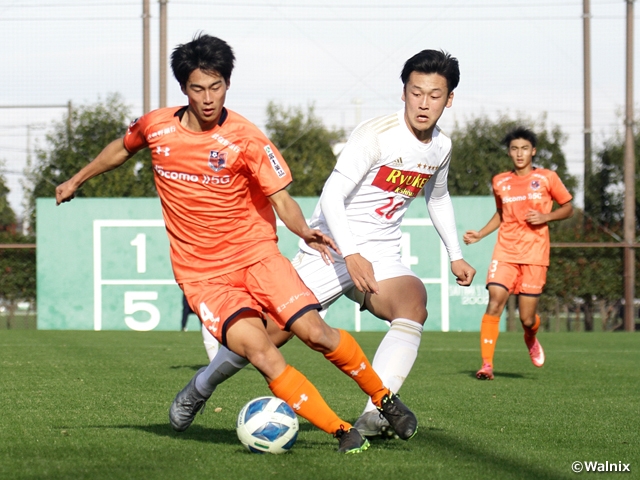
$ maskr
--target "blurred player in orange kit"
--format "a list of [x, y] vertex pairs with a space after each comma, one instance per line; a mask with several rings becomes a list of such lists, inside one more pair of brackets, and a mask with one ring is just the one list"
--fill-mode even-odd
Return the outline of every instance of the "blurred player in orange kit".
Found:
[[[355, 380], [404, 439], [412, 438], [417, 428], [416, 416], [381, 382], [354, 338], [347, 332], [329, 327], [318, 314], [319, 302], [298, 276], [291, 264], [278, 250], [274, 209], [287, 227], [320, 253], [327, 262], [333, 261], [328, 247], [337, 248], [331, 239], [320, 231], [309, 228], [298, 205], [285, 190], [292, 180], [289, 168], [276, 148], [257, 127], [238, 114], [224, 107], [235, 57], [230, 46], [219, 38], [199, 33], [191, 42], [176, 47], [171, 56], [172, 70], [188, 100], [188, 106], [157, 109], [132, 122], [125, 136], [112, 142], [92, 161], [70, 179], [56, 188], [57, 204], [71, 200], [76, 190], [89, 179], [120, 166], [144, 147], [151, 150], [154, 176], [169, 240], [173, 272], [191, 307], [216, 340], [250, 362], [263, 374], [273, 394], [287, 402], [300, 415], [339, 440], [339, 453], [357, 453], [369, 447], [368, 441], [331, 409], [311, 382], [301, 373], [289, 365], [269, 336], [268, 329], [278, 328], [296, 335], [311, 348], [320, 352], [343, 372]], [[185, 430], [204, 403], [192, 380], [177, 396], [172, 406], [170, 419], [174, 430]]]
[[[475, 243], [498, 229], [498, 235], [487, 277], [486, 283], [489, 294], [489, 302], [481, 324], [480, 342], [483, 366], [476, 374], [477, 379], [490, 380], [494, 379], [493, 368], [493, 357], [499, 333], [499, 321], [510, 294], [517, 294], [520, 319], [524, 329], [524, 340], [533, 364], [537, 367], [542, 367], [545, 361], [544, 352], [536, 336], [541, 321], [536, 312], [539, 298], [545, 285], [550, 253], [550, 242], [548, 222], [569, 218], [573, 213], [571, 202], [572, 196], [554, 171], [533, 166], [533, 159], [536, 154], [536, 136], [532, 131], [519, 127], [507, 133], [503, 141], [514, 166], [513, 170], [496, 175], [492, 182], [497, 211], [485, 226], [478, 231], [470, 230], [462, 237], [466, 244]], [[553, 211], [554, 201], [561, 206]]]

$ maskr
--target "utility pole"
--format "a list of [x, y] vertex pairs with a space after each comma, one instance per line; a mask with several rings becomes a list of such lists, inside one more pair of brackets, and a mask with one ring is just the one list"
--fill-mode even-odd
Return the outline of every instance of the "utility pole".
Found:
[[583, 203], [585, 211], [589, 213], [591, 205], [587, 202], [589, 181], [592, 170], [592, 140], [591, 136], [592, 132], [591, 107], [591, 68], [590, 29], [590, 0], [583, 0], [583, 71], [584, 93], [584, 163], [583, 186]]
[[151, 110], [150, 103], [150, 0], [143, 0], [143, 13], [142, 17], [143, 21], [143, 113], [146, 114]]
[[161, 108], [166, 107], [167, 101], [167, 6], [168, 0], [158, 0], [160, 8], [159, 14], [160, 18], [160, 35], [159, 70], [159, 107]]
[[634, 36], [633, 27], [633, 9], [634, 0], [626, 0], [627, 6], [626, 70], [626, 104], [625, 127], [624, 172], [625, 193], [624, 202], [624, 276], [625, 304], [624, 325], [625, 331], [630, 332], [635, 331], [635, 310], [634, 306], [635, 290], [635, 253], [634, 249], [636, 224], [635, 197], [635, 157], [633, 125], [634, 121], [633, 114], [633, 40]]
[[69, 100], [67, 104], [67, 146], [70, 150], [71, 146], [72, 126], [72, 115], [73, 109], [71, 100]]

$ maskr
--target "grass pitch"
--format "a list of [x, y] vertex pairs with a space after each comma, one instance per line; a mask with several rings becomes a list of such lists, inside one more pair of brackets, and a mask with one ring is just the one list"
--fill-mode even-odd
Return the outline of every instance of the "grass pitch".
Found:
[[[526, 480], [576, 478], [570, 467], [575, 461], [630, 464], [631, 473], [596, 474], [598, 478], [640, 478], [640, 335], [623, 333], [560, 333], [539, 335], [547, 355], [547, 364], [540, 370], [531, 365], [521, 334], [501, 333], [495, 358], [496, 379], [489, 382], [475, 380], [474, 373], [480, 365], [477, 333], [424, 333], [419, 358], [400, 395], [417, 415], [421, 426], [410, 442], [373, 440], [371, 448], [361, 455], [337, 455], [337, 441], [301, 419], [301, 431], [294, 449], [285, 455], [258, 455], [247, 452], [237, 440], [234, 423], [239, 409], [251, 398], [271, 394], [257, 370], [248, 367], [219, 388], [189, 430], [180, 434], [171, 430], [166, 412], [175, 395], [206, 360], [199, 332], [80, 332], [76, 331], [0, 331], [0, 478], [15, 479], [310, 479], [522, 479]], [[347, 421], [356, 421], [366, 399], [354, 383], [318, 354], [295, 340], [283, 348], [286, 359], [314, 382], [331, 406]], [[382, 333], [355, 334], [370, 359]]]

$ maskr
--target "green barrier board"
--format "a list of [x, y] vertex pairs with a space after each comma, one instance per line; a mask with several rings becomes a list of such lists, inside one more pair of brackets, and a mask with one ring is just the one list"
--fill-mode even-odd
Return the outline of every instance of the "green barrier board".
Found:
[[[108, 330], [179, 330], [182, 310], [182, 293], [173, 278], [169, 256], [169, 247], [158, 198], [77, 199], [57, 207], [53, 198], [42, 198], [37, 200], [37, 289], [39, 329]], [[472, 286], [465, 288], [459, 287], [450, 271], [448, 256], [430, 220], [423, 199], [415, 199], [403, 222], [402, 254], [404, 263], [410, 266], [427, 287], [429, 316], [425, 324], [425, 330], [452, 331], [477, 331], [488, 300], [484, 283], [495, 239], [495, 233], [475, 245], [462, 246], [464, 257], [478, 272]], [[356, 305], [345, 297], [330, 306], [326, 319], [330, 325], [352, 331], [386, 331], [388, 325], [367, 312], [360, 312]], [[455, 197], [453, 201], [460, 240], [465, 230], [482, 228], [493, 213], [496, 205], [491, 197]], [[298, 248], [298, 238], [279, 223], [278, 232], [280, 249], [287, 258], [293, 258]], [[318, 198], [297, 198], [307, 219], [312, 213]]]

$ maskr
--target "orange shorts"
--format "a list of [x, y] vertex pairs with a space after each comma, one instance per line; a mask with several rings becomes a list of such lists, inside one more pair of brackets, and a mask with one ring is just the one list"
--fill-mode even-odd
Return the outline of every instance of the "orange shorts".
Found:
[[281, 329], [288, 331], [291, 325], [301, 316], [309, 310], [319, 310], [321, 306], [315, 296], [302, 281], [288, 259], [279, 254], [263, 259], [257, 263], [228, 274], [205, 280], [181, 285], [190, 306], [213, 336], [225, 346], [227, 331], [236, 317], [242, 312], [255, 313], [255, 316], [264, 318], [264, 313], [268, 314]]
[[541, 295], [544, 286], [546, 282], [547, 266], [511, 263], [507, 262], [503, 262], [493, 259], [490, 265], [486, 282], [487, 287], [491, 285], [500, 285], [507, 289], [509, 293], [536, 296]]

